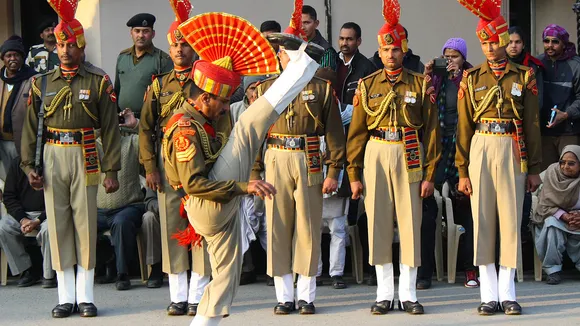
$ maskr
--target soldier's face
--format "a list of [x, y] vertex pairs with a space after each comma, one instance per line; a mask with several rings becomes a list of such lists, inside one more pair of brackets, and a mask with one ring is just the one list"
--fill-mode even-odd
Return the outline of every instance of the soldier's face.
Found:
[[550, 57], [558, 57], [563, 53], [564, 49], [564, 43], [559, 39], [555, 37], [546, 37], [543, 41], [545, 53]]
[[210, 94], [206, 92], [201, 95], [200, 98], [202, 104], [202, 108], [201, 110], [206, 117], [213, 121], [217, 121], [220, 117], [228, 113], [230, 108], [230, 99], [216, 96]]
[[401, 68], [403, 63], [404, 53], [400, 47], [392, 45], [387, 45], [379, 48], [379, 55], [386, 69], [391, 70], [395, 70]]
[[76, 43], [63, 42], [59, 42], [57, 45], [57, 53], [60, 61], [62, 65], [67, 66], [74, 66], [80, 64], [82, 60], [84, 53], [84, 47], [80, 49]]
[[340, 51], [345, 55], [353, 55], [358, 48], [361, 44], [361, 38], [356, 36], [356, 30], [349, 28], [344, 28], [340, 30], [339, 38], [339, 42], [338, 40]]
[[50, 26], [50, 27], [45, 28], [41, 34], [40, 35], [41, 39], [42, 39], [47, 42], [55, 42], [56, 40], [54, 33], [54, 27]]
[[22, 66], [23, 62], [23, 58], [21, 54], [21, 53], [14, 51], [8, 51], [4, 54], [3, 59], [3, 61], [4, 65], [10, 73], [16, 73]]
[[188, 67], [192, 65], [194, 60], [195, 52], [187, 42], [180, 42], [170, 45], [169, 53], [172, 60], [175, 66]]
[[506, 47], [500, 47], [498, 42], [494, 42], [486, 41], [485, 42], [481, 42], [481, 46], [483, 53], [487, 59], [487, 60], [492, 61], [497, 61], [505, 58], [506, 56]]
[[306, 35], [309, 40], [311, 40], [316, 34], [316, 30], [319, 25], [319, 21], [318, 20], [314, 20], [309, 14], [303, 14], [302, 17], [302, 28]]
[[524, 48], [524, 44], [522, 39], [519, 34], [515, 33], [511, 33], [513, 34], [510, 34], [510, 41], [507, 48], [507, 52], [510, 57], [514, 58], [520, 55], [522, 52]]
[[130, 33], [133, 40], [134, 44], [137, 48], [147, 48], [152, 45], [152, 40], [155, 36], [155, 32], [152, 28], [148, 27], [133, 27]]

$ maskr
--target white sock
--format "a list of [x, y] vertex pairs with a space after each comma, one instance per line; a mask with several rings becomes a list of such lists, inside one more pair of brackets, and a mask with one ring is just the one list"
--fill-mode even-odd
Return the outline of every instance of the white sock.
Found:
[[279, 303], [294, 302], [294, 292], [293, 279], [292, 274], [286, 274], [281, 277], [277, 276], [274, 277], [274, 281], [276, 294], [276, 297]]
[[491, 301], [498, 301], [498, 278], [496, 269], [495, 264], [491, 264], [479, 266], [480, 278], [480, 288], [481, 302], [487, 303]]
[[413, 302], [417, 302], [416, 291], [416, 284], [417, 274], [418, 268], [409, 266], [404, 264], [400, 264], [399, 289], [399, 300], [402, 302], [408, 301]]
[[515, 280], [514, 280], [516, 269], [500, 266], [498, 284], [499, 302], [508, 301], [516, 301]]
[[311, 277], [299, 275], [297, 285], [297, 299], [302, 300], [308, 303], [313, 303], [315, 299], [316, 291], [316, 277]]
[[189, 289], [188, 303], [195, 304], [199, 303], [204, 292], [205, 288], [210, 282], [210, 276], [202, 276], [197, 273], [193, 272], [192, 271], [190, 280]]
[[77, 264], [76, 290], [77, 296], [77, 303], [94, 303], [93, 288], [94, 290], [94, 269], [89, 270], [85, 270], [84, 268]]
[[191, 326], [215, 326], [219, 324], [223, 318], [222, 316], [212, 317], [207, 317], [197, 314], [193, 319], [190, 325]]
[[168, 274], [169, 279], [170, 293], [170, 299], [172, 303], [186, 302], [188, 299], [188, 289], [187, 270], [178, 274]]
[[62, 271], [56, 271], [57, 280], [58, 284], [57, 289], [58, 290], [59, 304], [64, 304], [68, 303], [73, 304], [76, 302], [75, 293], [75, 279], [74, 268], [70, 267]]
[[375, 266], [377, 277], [377, 297], [376, 302], [379, 302], [387, 300], [392, 301], [394, 300], [394, 280], [393, 263], [388, 263], [383, 265], [377, 265]]

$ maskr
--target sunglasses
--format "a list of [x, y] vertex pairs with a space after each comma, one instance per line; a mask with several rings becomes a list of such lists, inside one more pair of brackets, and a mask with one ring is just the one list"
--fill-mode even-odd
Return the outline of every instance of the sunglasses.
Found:
[[578, 162], [572, 161], [560, 160], [559, 162], [560, 166], [562, 166], [566, 165], [570, 167], [575, 167], [577, 163]]
[[545, 44], [552, 44], [556, 45], [560, 44], [560, 40], [556, 39], [544, 39], [543, 42]]

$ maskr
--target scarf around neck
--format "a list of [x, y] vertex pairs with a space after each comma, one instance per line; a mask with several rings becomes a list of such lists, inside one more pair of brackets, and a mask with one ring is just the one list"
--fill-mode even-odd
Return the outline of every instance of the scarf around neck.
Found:
[[13, 88], [8, 99], [4, 113], [4, 122], [3, 131], [7, 133], [13, 133], [12, 118], [12, 109], [15, 104], [22, 85], [25, 81], [29, 79], [37, 73], [34, 69], [30, 68], [28, 65], [24, 64], [14, 77], [9, 78], [5, 76], [6, 71], [6, 67], [2, 67], [0, 71], [0, 77], [5, 84], [13, 85]]

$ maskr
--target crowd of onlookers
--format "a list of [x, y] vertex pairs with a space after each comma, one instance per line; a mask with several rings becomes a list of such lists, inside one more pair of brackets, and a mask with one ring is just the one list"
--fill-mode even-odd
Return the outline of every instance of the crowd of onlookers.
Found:
[[[543, 157], [543, 190], [539, 192], [537, 209], [532, 212], [532, 193], [526, 196], [522, 227], [524, 251], [533, 249], [535, 243], [550, 285], [560, 283], [564, 251], [580, 271], [580, 146], [580, 64], [580, 60], [567, 32], [558, 26], [543, 34], [544, 53], [534, 58], [524, 42], [524, 31], [518, 27], [511, 27], [507, 52], [511, 62], [534, 68], [538, 89]], [[56, 68], [58, 64], [53, 21], [40, 26], [40, 35], [44, 42], [26, 51], [20, 37], [11, 37], [2, 44], [1, 55], [4, 64], [0, 78], [0, 178], [3, 182], [2, 203], [5, 208], [0, 219], [0, 245], [13, 275], [19, 275], [18, 286], [30, 286], [42, 280], [42, 287], [56, 287], [56, 274], [52, 271], [43, 192], [32, 189], [19, 165], [20, 134], [32, 75]], [[119, 125], [121, 130], [122, 168], [118, 176], [120, 190], [109, 195], [101, 185], [97, 196], [99, 238], [98, 243], [98, 282], [106, 283], [115, 282], [118, 291], [131, 288], [130, 275], [137, 258], [137, 235], [142, 235], [146, 264], [152, 267], [146, 285], [154, 289], [164, 284], [161, 263], [161, 231], [157, 193], [146, 188], [139, 162], [139, 108], [126, 105], [121, 113], [125, 120]], [[447, 60], [447, 73], [441, 76], [434, 73], [434, 60], [421, 58], [410, 49], [405, 55], [404, 67], [419, 73], [432, 75], [438, 104], [444, 150], [437, 173], [436, 187], [440, 190], [446, 181], [450, 186], [455, 222], [465, 228], [459, 255], [458, 264], [465, 274], [465, 287], [479, 287], [477, 271], [473, 265], [473, 226], [469, 198], [455, 190], [458, 178], [451, 168], [454, 163], [457, 116], [457, 90], [463, 71], [472, 67], [468, 60], [468, 50], [464, 39], [450, 38], [442, 47], [441, 56]], [[317, 29], [319, 23], [313, 8], [304, 6], [303, 28], [309, 40], [322, 46], [330, 53], [325, 64], [336, 72], [336, 80], [331, 80], [343, 113], [351, 109], [358, 80], [383, 67], [377, 52], [368, 57], [359, 52], [362, 32], [360, 26], [351, 22], [344, 24], [338, 34], [337, 53]], [[347, 287], [343, 277], [349, 225], [359, 224], [363, 247], [367, 247], [364, 213], [352, 199], [347, 207], [333, 207], [333, 201], [325, 201], [325, 212], [336, 211], [324, 215], [325, 225], [330, 231], [329, 274], [336, 289]], [[434, 269], [435, 225], [438, 208], [433, 196], [423, 201], [422, 242], [422, 265], [418, 272], [417, 289], [430, 288]], [[260, 199], [249, 196], [242, 201], [240, 217], [244, 219], [244, 240], [247, 245], [257, 239], [266, 251], [264, 204]], [[231, 101], [232, 120], [256, 99], [256, 85], [266, 77], [246, 77]], [[246, 284], [256, 281], [256, 258], [251, 255], [257, 250], [248, 250], [245, 255], [241, 283]], [[147, 53], [153, 49], [153, 33], [132, 34], [136, 52]], [[261, 32], [265, 34], [281, 31], [280, 23], [266, 20], [261, 26]], [[124, 94], [118, 78], [115, 89], [120, 89], [120, 103], [129, 97], [143, 99], [143, 94]], [[376, 284], [374, 272], [369, 268], [368, 284]], [[347, 197], [341, 189], [334, 196]], [[322, 276], [322, 259], [318, 271]]]

